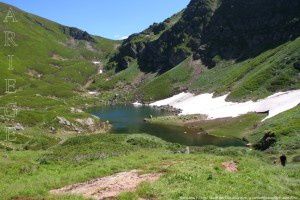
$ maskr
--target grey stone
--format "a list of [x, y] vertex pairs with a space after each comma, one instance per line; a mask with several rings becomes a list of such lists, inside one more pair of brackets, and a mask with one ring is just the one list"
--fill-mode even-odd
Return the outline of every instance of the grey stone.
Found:
[[71, 124], [68, 120], [63, 117], [57, 117], [57, 119], [58, 119], [60, 124], [68, 126], [71, 126]]

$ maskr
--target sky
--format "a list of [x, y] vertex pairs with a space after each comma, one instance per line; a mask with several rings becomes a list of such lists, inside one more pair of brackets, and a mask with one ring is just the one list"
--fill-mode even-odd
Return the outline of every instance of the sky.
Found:
[[160, 22], [185, 8], [188, 4], [190, 0], [83, 0], [44, 0], [40, 1], [34, 0], [0, 0], [2, 2], [13, 5], [27, 12], [32, 13], [59, 23], [65, 25], [80, 28], [92, 34], [101, 36], [112, 39], [123, 39], [131, 34], [139, 32], [145, 29], [155, 22]]

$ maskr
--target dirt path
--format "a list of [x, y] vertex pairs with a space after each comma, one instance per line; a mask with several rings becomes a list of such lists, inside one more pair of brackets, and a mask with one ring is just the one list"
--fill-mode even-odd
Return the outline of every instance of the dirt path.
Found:
[[131, 171], [119, 173], [114, 175], [96, 179], [83, 183], [76, 184], [72, 185], [59, 189], [50, 191], [51, 194], [59, 195], [72, 194], [76, 195], [80, 195], [86, 198], [90, 198], [99, 200], [108, 198], [117, 197], [120, 193], [134, 191], [139, 184], [146, 181], [151, 182], [157, 181], [162, 174], [140, 174], [140, 172], [136, 170]]

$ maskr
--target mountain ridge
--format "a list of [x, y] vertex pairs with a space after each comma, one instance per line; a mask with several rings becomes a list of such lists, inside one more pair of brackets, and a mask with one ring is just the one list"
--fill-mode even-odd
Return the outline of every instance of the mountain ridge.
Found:
[[[46, 29], [48, 28], [44, 25], [44, 24], [37, 20], [33, 20], [35, 19], [46, 20], [47, 22], [55, 24], [61, 27], [62, 31], [66, 34], [71, 36], [75, 39], [82, 40], [80, 39], [86, 40], [90, 40], [95, 41], [91, 38], [94, 37], [100, 37], [104, 39], [110, 40], [112, 40], [101, 36], [89, 34], [86, 30], [83, 30], [79, 28], [71, 26], [64, 25], [60, 23], [48, 19], [28, 12], [12, 5], [6, 3], [0, 2], [0, 12], [2, 8], [4, 12], [9, 10], [7, 9], [11, 8], [14, 11], [20, 12], [24, 14], [27, 18], [28, 20], [32, 20], [38, 24], [42, 27]], [[51, 31], [50, 29], [47, 30]]]
[[133, 55], [125, 52], [121, 52], [114, 57], [119, 59], [111, 59], [116, 63], [115, 68], [119, 71], [126, 68], [126, 64], [124, 64], [124, 59], [130, 57], [138, 60], [141, 70], [148, 72], [164, 72], [174, 67], [191, 55], [196, 59], [201, 59], [207, 66], [212, 67], [215, 65], [214, 59], [216, 56], [226, 60], [231, 59], [237, 59], [244, 60], [254, 56], [266, 50], [294, 39], [298, 37], [300, 33], [300, 16], [298, 11], [300, 8], [300, 2], [291, 0], [287, 2], [282, 0], [276, 0], [276, 2], [269, 0], [255, 0], [247, 1], [225, 0], [192, 0], [183, 12], [182, 16], [174, 26], [168, 31], [163, 32], [161, 36], [157, 39], [146, 43], [144, 48]]

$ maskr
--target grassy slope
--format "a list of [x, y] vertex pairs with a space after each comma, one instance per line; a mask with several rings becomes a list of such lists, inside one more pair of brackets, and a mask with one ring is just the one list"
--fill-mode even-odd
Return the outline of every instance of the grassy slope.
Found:
[[253, 141], [258, 141], [266, 132], [270, 132], [275, 133], [276, 136], [278, 141], [275, 146], [275, 150], [278, 151], [290, 151], [292, 152], [299, 151], [300, 147], [300, 106], [297, 107], [286, 112], [282, 113], [275, 117], [267, 120], [258, 127], [251, 136], [250, 139]]
[[126, 69], [116, 74], [115, 74], [114, 70], [106, 71], [106, 73], [97, 75], [95, 78], [95, 82], [91, 84], [91, 86], [87, 89], [92, 90], [96, 90], [100, 92], [99, 96], [101, 100], [104, 104], [111, 103], [111, 101], [118, 101], [114, 103], [128, 103], [134, 101], [134, 93], [139, 82], [140, 77], [143, 77], [143, 73], [139, 70], [137, 64], [133, 61], [130, 66]]
[[[31, 85], [39, 85], [33, 89], [39, 92], [39, 89], [45, 89], [43, 86], [50, 88], [60, 85], [62, 87], [65, 85], [74, 89], [76, 85], [81, 85], [86, 81], [88, 77], [96, 73], [96, 67], [92, 65], [91, 60], [104, 58], [114, 49], [115, 42], [99, 37], [95, 37], [97, 43], [93, 44], [93, 51], [86, 47], [87, 41], [75, 41], [61, 31], [61, 25], [15, 9], [16, 13], [17, 23], [2, 23], [0, 27], [2, 31], [7, 30], [16, 32], [16, 39], [17, 47], [7, 47], [1, 46], [1, 65], [3, 68], [1, 71], [1, 85], [5, 85], [4, 78], [10, 77], [17, 78], [18, 85], [24, 87], [28, 85], [29, 79]], [[4, 66], [8, 66], [7, 55], [13, 54], [14, 58], [13, 63], [16, 70], [10, 71]], [[28, 75], [29, 69], [33, 70], [42, 75], [42, 80], [35, 80], [38, 79]], [[7, 8], [6, 4], [1, 4], [1, 10], [0, 17], [4, 18]], [[4, 45], [4, 37], [1, 37], [0, 43]], [[4, 94], [5, 87], [1, 87], [1, 94]], [[51, 95], [51, 91], [48, 91], [49, 95]], [[57, 58], [53, 58], [54, 54]]]
[[[80, 118], [84, 116], [89, 116], [86, 114], [74, 114], [70, 113], [70, 106], [77, 107], [95, 101], [95, 99], [79, 96], [84, 92], [83, 85], [93, 76], [97, 73], [97, 66], [91, 63], [94, 60], [100, 60], [104, 62], [119, 42], [112, 41], [101, 37], [94, 37], [96, 42], [92, 43], [82, 40], [75, 40], [62, 32], [62, 25], [50, 21], [24, 12], [16, 8], [13, 8], [18, 22], [1, 23], [0, 27], [1, 32], [7, 30], [15, 32], [17, 47], [8, 47], [0, 46], [0, 63], [1, 67], [0, 80], [0, 107], [6, 106], [8, 103], [16, 102], [20, 111], [15, 121], [20, 122], [25, 126], [31, 126], [45, 124], [49, 127], [53, 124], [56, 116], [63, 115], [68, 118]], [[13, 94], [5, 94], [5, 79], [16, 79], [17, 83], [17, 92]], [[0, 3], [0, 18], [4, 19], [8, 9], [8, 5]], [[7, 55], [14, 54], [13, 61], [14, 70], [8, 70], [8, 62]], [[4, 37], [0, 37], [0, 43], [4, 45]], [[0, 115], [4, 115], [2, 109]]]
[[173, 94], [177, 91], [180, 86], [188, 86], [188, 81], [192, 78], [194, 70], [189, 64], [189, 59], [187, 59], [179, 65], [165, 73], [159, 76], [158, 76], [142, 85], [139, 87], [138, 91], [142, 96], [144, 100], [148, 101], [153, 100], [162, 99]]
[[[15, 197], [27, 197], [53, 199], [48, 191], [52, 189], [102, 176], [133, 169], [141, 169], [147, 172], [161, 172], [165, 174], [158, 182], [151, 184], [142, 184], [136, 192], [123, 194], [120, 199], [156, 198], [161, 199], [177, 199], [181, 197], [200, 197], [207, 196], [212, 197], [217, 194], [223, 196], [241, 196], [245, 197], [266, 196], [292, 196], [299, 197], [299, 190], [297, 190], [297, 180], [299, 180], [299, 164], [291, 163], [285, 168], [273, 165], [267, 156], [257, 152], [239, 148], [220, 149], [211, 147], [191, 149], [192, 155], [177, 153], [182, 147], [169, 144], [152, 137], [136, 135], [96, 135], [94, 136], [82, 136], [69, 139], [63, 143], [55, 146], [48, 150], [24, 151], [1, 152], [0, 163], [0, 174], [2, 178], [0, 182], [0, 196], [4, 199]], [[225, 172], [220, 163], [232, 160], [238, 161], [239, 172], [233, 174]], [[75, 197], [55, 197], [55, 199], [75, 199]]]
[[139, 69], [138, 68], [136, 63], [133, 63], [130, 67], [116, 74], [113, 74], [113, 72], [110, 72], [110, 74], [105, 74], [101, 75], [97, 78], [95, 83], [91, 86], [91, 89], [99, 89], [99, 88], [103, 91], [108, 91], [113, 89], [119, 86], [122, 86], [127, 85], [133, 83], [136, 77], [141, 73]]
[[206, 72], [201, 75], [193, 87], [204, 92], [211, 91], [209, 92], [215, 91], [219, 94], [228, 92], [232, 92], [228, 98], [232, 100], [239, 100], [263, 98], [278, 91], [297, 89], [300, 87], [299, 82], [298, 70], [294, 67], [295, 62], [299, 62], [300, 54], [299, 50], [300, 46], [300, 37], [294, 41], [289, 42], [276, 48], [263, 53], [256, 57], [243, 62], [232, 65], [224, 66], [220, 66]]
[[[229, 100], [239, 101], [249, 99], [255, 99], [262, 98], [279, 91], [285, 90], [300, 89], [298, 72], [300, 72], [294, 66], [295, 63], [299, 63], [300, 55], [299, 49], [300, 47], [300, 37], [294, 41], [289, 42], [269, 51], [265, 52], [254, 58], [238, 63], [219, 61], [218, 65], [212, 69], [205, 69], [202, 67], [203, 72], [195, 79], [192, 75], [192, 68], [189, 64], [188, 59], [173, 69], [165, 73], [146, 83], [140, 87], [140, 92], [142, 92], [144, 100], [156, 100], [168, 97], [174, 94], [177, 90], [179, 86], [187, 86], [191, 90], [198, 91], [199, 93], [214, 92], [218, 95], [230, 92]], [[192, 80], [191, 85], [187, 84]]]
[[[139, 69], [136, 59], [132, 58], [129, 60], [131, 60], [128, 68], [118, 73], [115, 73], [115, 69], [109, 70], [108, 65], [104, 65], [108, 71], [106, 74], [96, 76], [95, 81], [88, 89], [94, 90], [98, 90], [103, 93], [114, 90], [114, 93], [120, 93], [126, 96], [128, 95], [123, 93], [123, 92], [127, 93], [130, 88], [130, 93], [135, 93], [137, 88], [140, 83], [137, 78], [142, 76], [146, 81], [151, 80], [154, 75], [151, 75], [151, 77], [143, 76], [144, 74]], [[135, 35], [132, 35], [130, 40], [128, 43], [136, 44], [140, 42], [153, 41], [159, 38], [161, 34], [170, 29], [181, 17], [183, 11], [175, 14], [163, 22], [166, 26], [164, 30], [156, 34], [152, 31], [152, 26], [140, 33]], [[131, 101], [134, 95], [129, 95], [127, 101]]]

